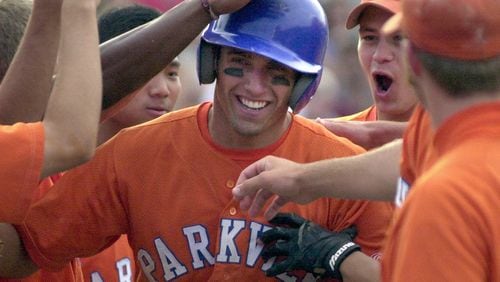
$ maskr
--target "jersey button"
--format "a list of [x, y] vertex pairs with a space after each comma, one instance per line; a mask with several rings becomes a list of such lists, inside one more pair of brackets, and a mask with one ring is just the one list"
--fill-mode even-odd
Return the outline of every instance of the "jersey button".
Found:
[[232, 180], [228, 180], [226, 183], [226, 187], [230, 189], [231, 189], [235, 186], [235, 182]]
[[237, 209], [235, 207], [231, 207], [229, 211], [230, 215], [235, 215], [237, 213]]

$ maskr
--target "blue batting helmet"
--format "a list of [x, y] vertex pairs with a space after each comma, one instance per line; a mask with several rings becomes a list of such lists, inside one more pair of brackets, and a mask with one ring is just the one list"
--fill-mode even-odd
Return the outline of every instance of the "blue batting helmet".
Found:
[[276, 61], [297, 71], [299, 74], [288, 105], [297, 113], [306, 105], [314, 94], [320, 82], [324, 57], [328, 41], [328, 29], [326, 17], [322, 8], [317, 0], [252, 0], [247, 6], [234, 13], [221, 15], [218, 20], [212, 21], [202, 35], [198, 51], [198, 76], [201, 84], [211, 83], [216, 79], [215, 66], [219, 48], [216, 45], [236, 48], [261, 55]]

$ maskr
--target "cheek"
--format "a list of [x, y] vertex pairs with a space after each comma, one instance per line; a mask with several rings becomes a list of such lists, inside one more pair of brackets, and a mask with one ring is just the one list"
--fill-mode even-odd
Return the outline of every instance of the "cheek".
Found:
[[360, 47], [358, 49], [358, 56], [359, 62], [362, 68], [365, 73], [369, 73], [373, 52], [371, 52], [368, 48]]

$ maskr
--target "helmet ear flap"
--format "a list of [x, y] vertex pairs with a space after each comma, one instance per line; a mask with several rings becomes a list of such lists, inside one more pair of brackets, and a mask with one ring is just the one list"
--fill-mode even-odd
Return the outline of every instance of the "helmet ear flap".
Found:
[[199, 83], [202, 84], [210, 84], [214, 82], [216, 77], [216, 68], [218, 56], [219, 48], [212, 44], [208, 43], [202, 39], [200, 42], [198, 49], [197, 68]]
[[289, 107], [296, 113], [300, 112], [300, 111], [308, 102], [312, 98], [312, 94], [316, 91], [311, 91], [311, 87], [315, 87], [315, 83], [317, 79], [318, 75], [316, 74], [300, 74], [300, 77], [296, 80], [289, 102]]

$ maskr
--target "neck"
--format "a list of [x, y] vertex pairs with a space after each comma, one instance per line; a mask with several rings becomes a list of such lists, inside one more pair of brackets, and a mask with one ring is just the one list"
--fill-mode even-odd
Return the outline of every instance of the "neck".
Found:
[[388, 114], [377, 111], [377, 120], [394, 121], [401, 122], [405, 122], [409, 120], [412, 114], [415, 107], [413, 106], [407, 111], [403, 113], [397, 114]]
[[108, 120], [100, 124], [99, 128], [98, 137], [98, 145], [100, 145], [105, 142], [116, 134], [122, 129], [124, 128], [124, 127], [118, 124], [111, 119]]
[[426, 107], [430, 114], [432, 119], [433, 126], [437, 128], [443, 124], [448, 118], [457, 113], [473, 106], [486, 103], [496, 102], [500, 101], [500, 91], [492, 92], [481, 92], [471, 93], [464, 97], [450, 97], [449, 94], [441, 90], [437, 90], [434, 92], [427, 92], [427, 103]]
[[291, 113], [287, 112], [280, 121], [275, 122], [272, 128], [263, 128], [261, 132], [254, 134], [242, 134], [237, 131], [222, 111], [217, 111], [215, 103], [209, 111], [208, 120], [208, 125], [210, 136], [215, 143], [225, 148], [246, 150], [264, 148], [278, 141], [288, 129], [291, 123], [292, 119]]

